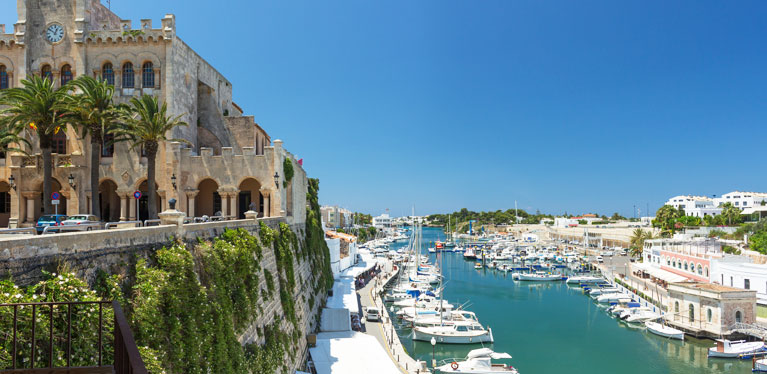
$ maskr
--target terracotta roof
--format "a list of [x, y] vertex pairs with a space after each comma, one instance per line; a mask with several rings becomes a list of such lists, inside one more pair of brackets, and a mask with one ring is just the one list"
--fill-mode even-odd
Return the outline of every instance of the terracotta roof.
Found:
[[729, 292], [756, 291], [752, 290], [748, 290], [726, 286], [718, 284], [713, 283], [693, 282], [677, 282], [670, 285], [674, 285], [692, 289], [697, 289], [716, 292], [718, 293]]
[[344, 233], [340, 233], [335, 231], [328, 231], [325, 233], [327, 237], [332, 238], [338, 238], [345, 241], [350, 242], [356, 242], [357, 237], [356, 236]]

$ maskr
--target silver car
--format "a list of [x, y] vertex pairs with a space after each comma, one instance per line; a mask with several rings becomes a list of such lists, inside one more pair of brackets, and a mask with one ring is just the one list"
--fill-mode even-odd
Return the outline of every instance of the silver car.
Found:
[[63, 231], [75, 230], [88, 231], [101, 228], [102, 224], [99, 220], [95, 215], [84, 214], [70, 216], [67, 220], [62, 221], [62, 226], [64, 226]]

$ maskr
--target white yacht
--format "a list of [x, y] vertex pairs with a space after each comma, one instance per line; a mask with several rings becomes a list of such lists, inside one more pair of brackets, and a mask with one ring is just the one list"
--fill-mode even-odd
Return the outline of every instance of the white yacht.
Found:
[[436, 367], [439, 372], [444, 373], [475, 374], [509, 373], [516, 374], [519, 372], [514, 367], [503, 364], [493, 364], [491, 359], [511, 359], [510, 355], [506, 353], [498, 353], [494, 352], [488, 348], [482, 348], [470, 351], [465, 359], [461, 361], [455, 360], [449, 363]]
[[625, 293], [613, 292], [615, 293], [603, 293], [597, 297], [597, 302], [602, 303], [618, 302], [624, 300], [632, 300], [632, 295]]
[[413, 328], [413, 340], [430, 341], [434, 337], [437, 343], [454, 344], [492, 343], [494, 341], [492, 331], [489, 327], [486, 329], [478, 323], [473, 323], [469, 324], [459, 324], [438, 326], [426, 327], [421, 327], [417, 326]]
[[622, 315], [621, 319], [627, 323], [642, 323], [659, 318], [659, 314], [654, 312], [648, 308], [635, 308], [630, 310], [626, 315]]
[[743, 340], [736, 341], [732, 341], [724, 339], [718, 339], [716, 347], [709, 348], [708, 357], [733, 358], [737, 358], [742, 355], [746, 355], [755, 353], [764, 350], [765, 344], [764, 342], [747, 342]]
[[518, 276], [518, 280], [523, 281], [557, 281], [562, 279], [562, 274], [549, 274], [542, 272], [537, 272], [535, 273], [520, 273]]
[[679, 340], [684, 340], [684, 332], [661, 323], [657, 322], [650, 321], [646, 321], [645, 325], [648, 331], [656, 335]]
[[604, 281], [604, 279], [599, 277], [589, 276], [572, 276], [567, 278], [566, 283], [571, 284], [579, 284], [583, 283], [585, 284], [594, 283], [598, 283]]

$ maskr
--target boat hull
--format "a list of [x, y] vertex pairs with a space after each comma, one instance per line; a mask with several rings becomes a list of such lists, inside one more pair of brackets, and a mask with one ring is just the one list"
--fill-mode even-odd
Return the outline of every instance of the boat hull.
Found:
[[672, 339], [684, 340], [684, 332], [674, 329], [669, 329], [661, 327], [655, 326], [658, 324], [645, 323], [648, 331], [656, 335]]
[[430, 341], [434, 337], [437, 343], [448, 344], [465, 344], [488, 343], [492, 343], [493, 341], [492, 331], [488, 329], [488, 331], [484, 333], [471, 336], [444, 334], [434, 334], [425, 332], [418, 328], [413, 328], [413, 340], [424, 341]]

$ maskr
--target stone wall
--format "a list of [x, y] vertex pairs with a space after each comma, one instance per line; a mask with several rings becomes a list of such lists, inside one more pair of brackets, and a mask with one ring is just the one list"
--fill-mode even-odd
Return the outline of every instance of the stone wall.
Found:
[[[92, 283], [99, 269], [116, 273], [131, 268], [137, 256], [149, 258], [152, 253], [168, 243], [174, 238], [182, 238], [190, 249], [201, 239], [210, 239], [218, 236], [228, 228], [242, 228], [257, 236], [260, 231], [260, 221], [278, 232], [280, 223], [286, 222], [284, 217], [253, 219], [180, 225], [167, 225], [154, 227], [118, 229], [39, 236], [24, 238], [0, 240], [0, 274], [11, 275], [18, 285], [29, 285], [42, 280], [42, 270], [55, 271], [58, 263], [65, 262], [80, 276]], [[327, 295], [313, 295], [315, 287], [312, 280], [315, 272], [308, 259], [304, 261], [296, 255], [294, 261], [296, 288], [293, 293], [300, 337], [286, 354], [285, 361], [290, 373], [301, 367], [306, 358], [307, 344], [305, 337], [315, 329], [318, 320], [317, 316]], [[238, 339], [241, 344], [255, 343], [264, 344], [264, 338], [259, 335], [259, 329], [278, 321], [282, 331], [292, 331], [292, 325], [284, 316], [279, 295], [279, 284], [275, 281], [276, 294], [264, 301], [257, 319]], [[263, 248], [262, 268], [277, 277], [279, 273], [273, 248]], [[305, 244], [305, 227], [302, 223], [290, 225], [298, 238], [299, 245]], [[262, 274], [260, 288], [267, 289], [265, 278]]]

